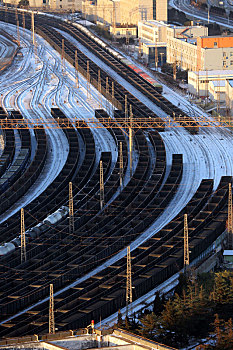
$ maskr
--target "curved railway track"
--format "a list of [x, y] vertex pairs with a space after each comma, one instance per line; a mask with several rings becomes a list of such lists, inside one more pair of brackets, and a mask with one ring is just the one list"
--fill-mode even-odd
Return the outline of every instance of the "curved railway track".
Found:
[[[68, 190], [67, 181], [72, 180], [76, 186], [74, 191], [75, 205], [75, 231], [70, 236], [68, 219], [63, 220], [56, 228], [50, 227], [40, 236], [28, 244], [28, 262], [20, 264], [18, 252], [14, 253], [13, 257], [7, 257], [1, 267], [0, 278], [8, 281], [4, 289], [0, 289], [1, 293], [0, 307], [2, 318], [0, 336], [46, 332], [48, 319], [47, 314], [47, 304], [38, 301], [48, 296], [49, 283], [54, 283], [55, 293], [60, 296], [57, 304], [56, 324], [60, 330], [86, 326], [92, 318], [106, 317], [124, 306], [125, 295], [124, 280], [126, 264], [124, 258], [102, 269], [88, 279], [88, 273], [127, 246], [148, 229], [155, 220], [159, 218], [175, 197], [182, 180], [183, 164], [182, 155], [173, 155], [172, 165], [167, 168], [165, 162], [166, 156], [163, 140], [156, 131], [148, 131], [135, 130], [135, 151], [137, 155], [133, 175], [119, 193], [119, 154], [113, 162], [110, 153], [102, 152], [101, 158], [104, 162], [104, 172], [106, 195], [106, 204], [104, 210], [99, 209], [99, 169], [93, 136], [88, 129], [83, 129], [78, 137], [75, 130], [70, 131], [68, 139], [70, 144], [69, 153], [75, 148], [85, 146], [85, 157], [80, 161], [78, 154], [66, 182], [57, 183], [57, 178], [46, 191], [27, 207], [28, 214], [26, 221], [28, 227], [45, 218], [45, 213], [54, 210], [64, 203]], [[171, 223], [136, 248], [133, 253], [133, 281], [136, 293], [135, 297], [139, 297], [182, 269], [183, 263], [182, 240], [182, 216], [186, 211], [189, 215], [190, 235], [192, 251], [191, 261], [207, 248], [225, 228], [228, 184], [232, 177], [224, 177], [212, 196], [213, 180], [203, 181], [189, 203]], [[109, 130], [116, 149], [123, 142], [124, 166], [124, 174], [127, 175], [127, 140], [119, 130]], [[8, 222], [8, 228], [1, 228], [0, 232], [3, 239], [11, 229], [12, 238], [19, 230], [19, 219], [13, 216]], [[128, 97], [134, 108], [134, 113], [142, 113], [144, 106], [134, 98]], [[69, 156], [61, 173], [67, 177], [70, 158]], [[69, 98], [70, 92], [75, 95], [71, 84], [67, 94], [69, 106], [73, 104], [73, 97]], [[74, 58], [74, 47], [66, 41], [66, 51], [73, 50], [69, 55]], [[52, 36], [59, 49], [58, 39], [62, 37], [60, 33]], [[52, 113], [55, 118], [63, 114], [55, 108]], [[59, 78], [59, 86], [54, 90], [62, 92], [62, 80]], [[125, 88], [119, 87], [123, 92], [118, 101], [124, 101]], [[97, 67], [93, 66], [92, 78], [96, 77]], [[98, 110], [95, 117], [101, 116], [105, 111]], [[106, 87], [106, 76], [103, 75], [102, 85]], [[68, 107], [63, 107], [64, 113], [69, 113]], [[152, 160], [153, 155], [156, 155], [156, 161]], [[43, 76], [47, 74], [44, 67]], [[151, 113], [146, 109], [147, 116]], [[51, 30], [47, 28], [47, 35]], [[25, 279], [28, 284], [25, 288]], [[14, 315], [9, 319], [9, 314]]]

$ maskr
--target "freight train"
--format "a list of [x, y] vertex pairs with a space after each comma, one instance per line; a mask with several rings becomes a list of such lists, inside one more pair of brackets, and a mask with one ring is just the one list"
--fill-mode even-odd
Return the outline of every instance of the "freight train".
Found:
[[[69, 212], [69, 208], [65, 206], [63, 206], [56, 211], [48, 216], [40, 223], [33, 227], [29, 229], [25, 232], [25, 236], [26, 242], [27, 242], [36, 238], [42, 233], [48, 229], [48, 226], [54, 226], [58, 223], [63, 219], [66, 218]], [[21, 235], [20, 235], [15, 238], [9, 242], [5, 243], [4, 244], [0, 246], [0, 258], [7, 255], [11, 253], [21, 246]]]
[[79, 24], [70, 22], [71, 21], [65, 20], [69, 23], [76, 27], [87, 35], [93, 40], [106, 50], [109, 53], [119, 60], [122, 63], [129, 68], [133, 70], [145, 80], [149, 83], [154, 86], [159, 93], [162, 93], [163, 88], [161, 84], [152, 77], [150, 76], [135, 65], [129, 60], [118, 52], [110, 47], [103, 41], [90, 32], [88, 29]]

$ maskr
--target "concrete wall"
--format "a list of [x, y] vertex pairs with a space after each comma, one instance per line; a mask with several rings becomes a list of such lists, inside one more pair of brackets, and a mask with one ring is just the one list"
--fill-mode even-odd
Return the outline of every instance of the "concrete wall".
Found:
[[156, 20], [161, 21], [167, 22], [168, 20], [168, 4], [167, 0], [156, 0]]
[[[116, 24], [129, 24], [138, 25], [138, 20], [148, 20], [153, 19], [153, 0], [137, 0], [133, 1], [123, 0], [114, 0], [115, 6], [112, 0], [97, 0], [97, 5], [96, 10], [99, 21], [105, 23], [109, 25], [113, 23], [113, 14], [115, 11]], [[88, 8], [87, 4], [89, 2], [85, 1], [86, 5], [86, 10], [88, 14]], [[113, 9], [114, 5], [115, 7], [114, 12]]]

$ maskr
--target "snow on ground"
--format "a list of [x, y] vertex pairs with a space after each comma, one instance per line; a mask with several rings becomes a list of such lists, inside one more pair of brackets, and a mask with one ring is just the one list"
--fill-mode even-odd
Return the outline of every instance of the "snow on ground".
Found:
[[[156, 221], [153, 226], [135, 241], [131, 245], [131, 251], [139, 245], [143, 243], [147, 238], [152, 236], [176, 216], [192, 197], [203, 178], [214, 178], [216, 188], [222, 175], [232, 175], [233, 165], [231, 134], [229, 130], [216, 129], [206, 130], [201, 130], [198, 135], [191, 135], [181, 128], [166, 131], [161, 133], [165, 143], [167, 154], [167, 160], [168, 166], [171, 165], [172, 153], [182, 153], [184, 161], [184, 171], [181, 184], [176, 195], [163, 213]], [[54, 85], [56, 75], [59, 82], [52, 95], [52, 88], [49, 83], [50, 98], [44, 96], [43, 101], [50, 109], [52, 102], [58, 105], [66, 114], [69, 113], [71, 117], [78, 116], [81, 118], [91, 118], [94, 114], [94, 110], [99, 104], [99, 96], [97, 91], [93, 87], [91, 90], [91, 101], [86, 98], [86, 83], [84, 78], [80, 76], [81, 89], [75, 88], [75, 74], [74, 69], [70, 64], [66, 63], [66, 73], [62, 78], [57, 69], [55, 70], [56, 65], [59, 65], [59, 55], [47, 45], [41, 37], [38, 41], [40, 46], [39, 55], [41, 60], [40, 50], [46, 58], [45, 52], [52, 57], [50, 59], [51, 63], [47, 60], [49, 74], [53, 74], [52, 80]], [[60, 291], [54, 294], [57, 296], [65, 290], [80, 283], [120, 259], [126, 255], [126, 248], [100, 266]], [[112, 140], [103, 133], [98, 133], [99, 145], [104, 146], [103, 150], [112, 149]], [[171, 90], [166, 90], [170, 97], [175, 102], [178, 98], [182, 105], [186, 105], [188, 103]], [[153, 110], [159, 112], [157, 107], [150, 102], [149, 105]], [[130, 87], [131, 91], [140, 98], [140, 93]], [[109, 73], [116, 77], [115, 72], [111, 72], [108, 68]], [[129, 87], [129, 83], [123, 86]], [[46, 298], [40, 302], [50, 299]], [[123, 79], [120, 83], [124, 84]], [[30, 307], [29, 310], [37, 304]], [[116, 154], [116, 150], [112, 150]]]

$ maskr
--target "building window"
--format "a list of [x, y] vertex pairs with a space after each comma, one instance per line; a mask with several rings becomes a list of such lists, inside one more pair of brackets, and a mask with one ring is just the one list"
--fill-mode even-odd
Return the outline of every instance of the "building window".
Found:
[[223, 66], [226, 66], [226, 61], [223, 61]]
[[223, 57], [226, 57], [226, 52], [223, 52]]
[[233, 65], [233, 61], [230, 61], [230, 65]]
[[216, 41], [215, 43], [214, 41], [214, 47], [217, 47], [218, 46]]

